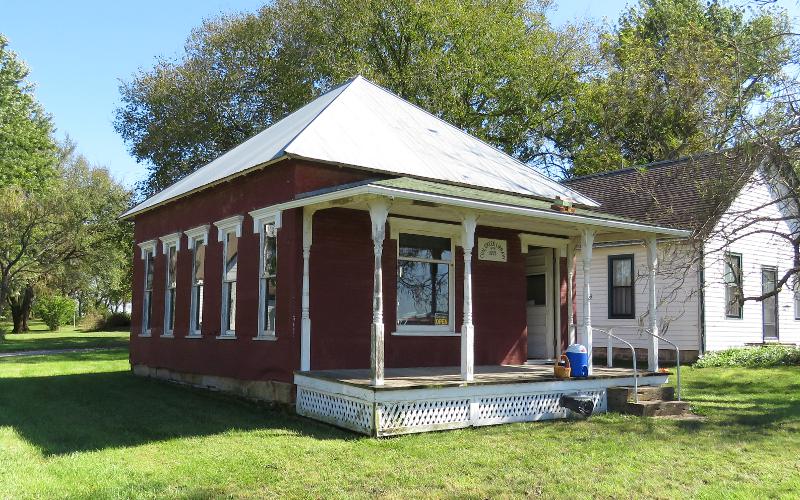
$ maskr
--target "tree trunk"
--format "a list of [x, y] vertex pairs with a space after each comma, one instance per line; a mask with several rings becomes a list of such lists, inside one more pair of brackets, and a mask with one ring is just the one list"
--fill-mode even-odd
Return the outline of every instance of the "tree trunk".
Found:
[[5, 274], [0, 278], [0, 316], [2, 316], [5, 308], [6, 300], [10, 287], [10, 280], [7, 274], [3, 273]]
[[9, 295], [7, 301], [10, 308], [12, 318], [13, 328], [11, 333], [20, 333], [22, 325], [22, 306], [21, 308], [22, 301], [20, 295]]
[[23, 295], [21, 307], [22, 318], [21, 331], [24, 332], [28, 332], [29, 330], [28, 320], [30, 319], [33, 300], [34, 298], [34, 290], [31, 284], [27, 284]]

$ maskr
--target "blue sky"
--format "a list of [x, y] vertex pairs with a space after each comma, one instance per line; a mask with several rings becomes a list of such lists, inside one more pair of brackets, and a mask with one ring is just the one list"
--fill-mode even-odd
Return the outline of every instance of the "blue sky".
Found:
[[[93, 163], [109, 167], [116, 178], [129, 186], [146, 175], [145, 167], [136, 163], [113, 128], [113, 113], [119, 103], [119, 79], [127, 80], [139, 68], [151, 68], [157, 57], [174, 57], [180, 55], [183, 44], [191, 30], [205, 19], [224, 13], [256, 10], [265, 0], [146, 0], [124, 1], [94, 0], [55, 1], [43, 0], [0, 0], [0, 31], [10, 40], [10, 46], [31, 68], [30, 80], [36, 84], [36, 97], [54, 118], [59, 138], [67, 134], [78, 143], [79, 150]], [[576, 18], [609, 19], [612, 23], [631, 0], [573, 1], [560, 0], [551, 13], [551, 19], [558, 25]], [[779, 4], [789, 9], [794, 18], [800, 13], [797, 0], [779, 0]]]

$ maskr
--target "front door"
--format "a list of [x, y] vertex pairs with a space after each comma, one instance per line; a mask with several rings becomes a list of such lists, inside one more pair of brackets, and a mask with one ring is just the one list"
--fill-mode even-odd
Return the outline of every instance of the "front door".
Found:
[[549, 359], [553, 357], [554, 349], [554, 308], [553, 275], [553, 250], [548, 248], [537, 248], [529, 251], [526, 263], [526, 278], [527, 300], [526, 304], [528, 335], [528, 359]]
[[[777, 294], [762, 300], [763, 340], [778, 340], [778, 330], [777, 326], [778, 320], [778, 307]], [[762, 267], [762, 294], [766, 294], [774, 291], [776, 286], [777, 278], [777, 269], [769, 267]]]

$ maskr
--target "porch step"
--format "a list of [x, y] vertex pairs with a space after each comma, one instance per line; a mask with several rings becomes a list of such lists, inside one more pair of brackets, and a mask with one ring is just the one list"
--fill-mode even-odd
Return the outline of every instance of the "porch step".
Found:
[[[664, 386], [642, 386], [638, 388], [638, 401], [670, 401], [674, 400], [674, 387]], [[607, 391], [608, 405], [610, 410], [614, 411], [618, 407], [623, 407], [626, 402], [632, 402], [635, 400], [634, 395], [634, 388], [629, 386], [624, 386], [620, 387], [610, 387]]]
[[647, 417], [670, 416], [686, 416], [692, 414], [688, 403], [674, 400], [674, 387], [663, 387], [645, 386], [638, 388], [638, 402], [634, 402], [634, 387], [611, 387], [607, 391], [608, 410], [621, 413]]
[[679, 401], [641, 401], [638, 403], [628, 402], [620, 413], [646, 417], [681, 416], [690, 414], [690, 407], [687, 402]]

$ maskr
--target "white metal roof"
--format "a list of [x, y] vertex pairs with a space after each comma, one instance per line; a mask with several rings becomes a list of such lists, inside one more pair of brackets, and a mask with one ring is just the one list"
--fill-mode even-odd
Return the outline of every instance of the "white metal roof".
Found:
[[126, 217], [180, 197], [269, 162], [288, 156], [328, 162], [394, 174], [434, 180], [550, 199], [560, 196], [588, 206], [598, 206], [593, 200], [539, 173], [508, 155], [359, 76], [321, 96], [218, 158], [123, 214]]

